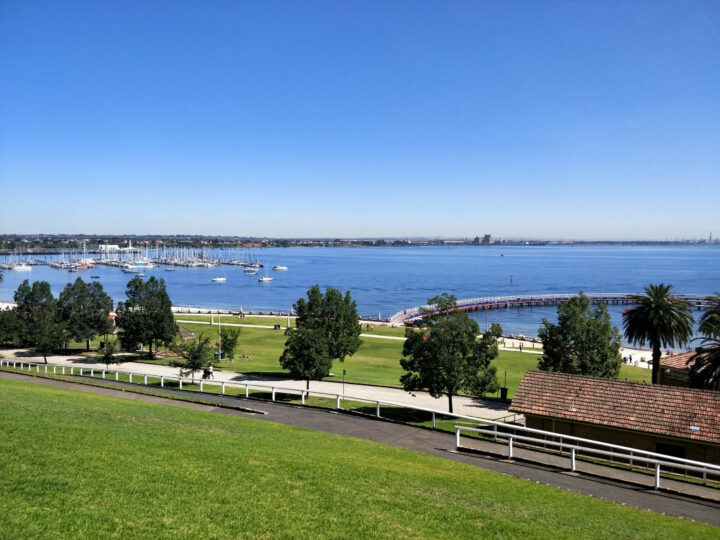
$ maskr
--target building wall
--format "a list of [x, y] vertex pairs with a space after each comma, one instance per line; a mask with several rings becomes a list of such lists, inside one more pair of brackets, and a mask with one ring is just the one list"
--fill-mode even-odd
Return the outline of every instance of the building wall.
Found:
[[662, 445], [670, 445], [677, 449], [682, 449], [685, 458], [700, 461], [716, 464], [720, 464], [720, 445], [699, 442], [637, 432], [614, 429], [608, 427], [535, 416], [526, 414], [526, 426], [532, 428], [585, 438], [639, 449], [653, 452], [668, 453], [667, 447], [663, 448]]

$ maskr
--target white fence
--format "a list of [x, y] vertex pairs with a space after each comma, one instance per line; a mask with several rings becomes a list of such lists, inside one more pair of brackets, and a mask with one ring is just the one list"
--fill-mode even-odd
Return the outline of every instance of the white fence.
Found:
[[570, 471], [576, 471], [577, 458], [580, 453], [590, 456], [596, 456], [607, 461], [619, 460], [628, 464], [631, 470], [638, 463], [654, 469], [654, 489], [660, 489], [661, 468], [665, 468], [667, 472], [675, 472], [668, 469], [681, 469], [687, 473], [691, 471], [700, 474], [704, 485], [710, 475], [720, 479], [720, 465], [691, 460], [588, 439], [520, 426], [511, 425], [488, 420], [484, 422], [490, 427], [478, 428], [455, 425], [456, 441], [456, 449], [462, 449], [461, 436], [462, 431], [481, 434], [492, 438], [496, 441], [504, 439], [508, 445], [508, 458], [513, 459], [513, 442], [529, 443], [528, 445], [555, 448], [562, 452], [569, 451]]

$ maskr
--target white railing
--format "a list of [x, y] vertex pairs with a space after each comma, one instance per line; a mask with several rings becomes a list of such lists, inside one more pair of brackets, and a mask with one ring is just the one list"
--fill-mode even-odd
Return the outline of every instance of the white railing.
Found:
[[535, 446], [540, 445], [570, 452], [570, 470], [575, 472], [578, 453], [594, 455], [606, 460], [620, 459], [627, 462], [631, 470], [636, 463], [643, 463], [647, 466], [654, 467], [654, 489], [660, 489], [661, 467], [671, 468], [701, 473], [703, 484], [707, 482], [708, 476], [720, 477], [720, 465], [713, 464], [666, 455], [629, 447], [588, 439], [520, 426], [511, 425], [489, 420], [484, 422], [492, 427], [478, 428], [455, 425], [456, 441], [456, 449], [461, 450], [461, 432], [465, 431], [493, 437], [495, 441], [506, 439], [508, 446], [508, 458], [513, 459], [513, 445], [515, 441], [527, 443]]
[[[219, 381], [178, 376], [139, 373], [128, 371], [99, 368], [95, 368], [33, 363], [0, 359], [0, 366], [4, 366], [39, 372], [43, 369], [45, 373], [77, 376], [108, 379], [120, 381], [120, 375], [126, 375], [129, 383], [147, 385], [154, 385], [148, 378], [159, 380], [159, 386], [164, 388], [166, 381], [176, 381], [178, 389], [183, 389], [183, 384], [199, 384], [199, 392], [206, 392], [206, 386], [213, 386], [220, 389], [220, 395], [226, 395], [227, 388], [234, 388], [243, 390], [246, 398], [250, 397], [250, 390], [267, 391], [271, 393], [271, 401], [276, 401], [276, 392], [299, 395], [304, 406], [307, 397], [315, 396], [335, 399], [335, 409], [342, 409], [342, 400], [363, 402], [375, 405], [375, 417], [382, 418], [380, 406], [388, 406], [408, 409], [430, 413], [433, 429], [435, 429], [438, 416], [448, 417], [458, 420], [467, 420], [478, 423], [486, 423], [486, 419], [395, 402], [345, 394], [319, 391], [274, 385], [267, 385], [253, 382]], [[216, 392], [207, 392], [216, 396]]]

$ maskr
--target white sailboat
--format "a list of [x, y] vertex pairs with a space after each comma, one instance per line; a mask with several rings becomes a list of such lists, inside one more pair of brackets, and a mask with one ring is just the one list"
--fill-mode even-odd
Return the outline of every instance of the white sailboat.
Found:
[[265, 276], [259, 278], [259, 282], [263, 283], [266, 282], [270, 282], [275, 278], [267, 276], [267, 267], [265, 267]]
[[279, 265], [275, 265], [273, 268], [274, 271], [286, 271], [288, 270], [287, 266]]

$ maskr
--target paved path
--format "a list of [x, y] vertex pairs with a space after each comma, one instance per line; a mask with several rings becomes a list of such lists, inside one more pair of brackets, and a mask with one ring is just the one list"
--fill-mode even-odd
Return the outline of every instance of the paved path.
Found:
[[[426, 392], [415, 392], [411, 394], [399, 388], [345, 383], [344, 393], [342, 382], [318, 381], [311, 381], [310, 386], [311, 391], [345, 395], [349, 398], [354, 396], [370, 400], [388, 401], [405, 405], [442, 411], [447, 411], [448, 403], [447, 398], [435, 399]], [[482, 400], [461, 396], [453, 396], [454, 413], [486, 419], [502, 418], [509, 415], [508, 403], [491, 400]], [[249, 382], [267, 386], [274, 386], [296, 389], [305, 389], [306, 381], [283, 378], [281, 374], [277, 377], [223, 370], [215, 370], [214, 381]], [[137, 362], [126, 362], [111, 367], [115, 369], [141, 374], [177, 377], [179, 373], [178, 368], [167, 366]], [[48, 356], [48, 362], [57, 365], [98, 368], [105, 365], [83, 356], [58, 356]], [[22, 349], [0, 350], [0, 354], [10, 361], [14, 359], [42, 363], [42, 355]]]
[[[456, 452], [454, 435], [337, 412], [256, 400], [213, 395], [202, 395], [204, 400], [231, 406], [242, 405], [256, 410], [261, 414], [254, 414], [232, 409], [172, 400], [117, 390], [31, 377], [24, 375], [0, 372], [0, 377], [35, 381], [37, 383], [146, 402], [160, 403], [236, 416], [247, 417], [384, 443], [417, 451], [522, 478], [578, 493], [597, 497], [627, 505], [720, 526], [720, 490], [679, 482], [671, 485], [685, 493], [655, 491], [650, 487], [653, 477], [625, 471], [611, 470], [612, 478], [596, 476], [598, 466], [578, 462], [580, 473], [567, 473], [566, 463], [554, 463], [558, 460], [568, 462], [567, 458], [556, 457], [516, 448], [517, 460], [503, 459], [508, 448], [504, 445], [479, 441], [472, 443], [478, 452]], [[180, 394], [197, 399], [198, 393], [166, 390], [162, 391], [169, 396]], [[602, 467], [603, 472], [608, 475], [608, 468]]]

